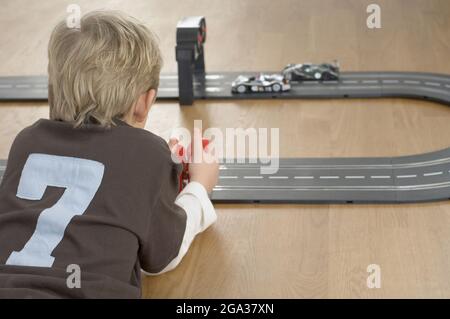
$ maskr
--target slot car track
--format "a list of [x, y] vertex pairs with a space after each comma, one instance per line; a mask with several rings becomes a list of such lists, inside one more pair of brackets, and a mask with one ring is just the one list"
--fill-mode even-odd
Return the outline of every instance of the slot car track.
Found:
[[[289, 203], [394, 203], [432, 201], [450, 199], [450, 148], [440, 151], [421, 155], [386, 158], [312, 158], [299, 159], [293, 158], [280, 159], [278, 173], [271, 175], [264, 175], [260, 173], [260, 167], [267, 164], [255, 163], [234, 163], [221, 165], [218, 185], [214, 189], [211, 197], [214, 202], [271, 203], [281, 202]], [[0, 182], [6, 167], [6, 161], [2, 160], [0, 164]]]
[[346, 203], [393, 203], [429, 201], [450, 199], [450, 148], [445, 150], [421, 155], [389, 158], [338, 158], [280, 159], [278, 173], [271, 175], [260, 174], [261, 165], [249, 164], [228, 164], [221, 167], [219, 181], [212, 195], [212, 199], [218, 202], [269, 202]]
[[[263, 202], [274, 203], [278, 202], [299, 203], [398, 203], [443, 200], [450, 199], [450, 148], [426, 154], [398, 157], [374, 158], [299, 158], [281, 159], [278, 172], [273, 175], [262, 175], [259, 168], [264, 164], [252, 163], [226, 163], [221, 165], [219, 181], [212, 194], [212, 200], [216, 202]], [[441, 74], [402, 72], [342, 72], [339, 81], [293, 83], [291, 91], [280, 93], [255, 93], [231, 94], [231, 83], [239, 74], [246, 75], [251, 73], [207, 73], [204, 78], [194, 80], [194, 95], [196, 99], [251, 99], [284, 98], [288, 99], [309, 98], [373, 98], [394, 97], [424, 99], [450, 105], [450, 76]], [[47, 100], [47, 77], [9, 77], [0, 79], [0, 100]], [[162, 74], [158, 96], [159, 100], [178, 98], [178, 75], [166, 75]], [[3, 175], [5, 161], [0, 163], [0, 176]]]
[[[203, 77], [194, 77], [194, 98], [199, 99], [251, 99], [284, 98], [288, 99], [309, 98], [370, 98], [397, 97], [427, 99], [446, 104], [450, 104], [450, 76], [442, 74], [406, 72], [342, 72], [339, 81], [328, 81], [324, 82], [314, 81], [307, 81], [300, 83], [293, 81], [291, 91], [279, 93], [247, 93], [241, 94], [231, 93], [231, 82], [239, 75], [254, 75], [256, 72], [217, 72], [215, 73], [208, 73]], [[17, 76], [15, 77], [0, 77], [0, 100], [48, 100], [47, 76]], [[178, 76], [174, 74], [162, 74], [158, 91], [158, 99], [163, 100], [178, 99]]]

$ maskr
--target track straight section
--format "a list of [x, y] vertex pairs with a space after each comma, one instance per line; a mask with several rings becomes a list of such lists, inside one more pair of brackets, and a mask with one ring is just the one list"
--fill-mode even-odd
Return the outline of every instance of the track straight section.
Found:
[[228, 164], [221, 166], [219, 181], [212, 194], [213, 201], [220, 202], [264, 202], [329, 203], [394, 203], [445, 200], [450, 198], [450, 148], [445, 150], [427, 154], [412, 156], [388, 158], [339, 158], [281, 159], [279, 171], [273, 175], [261, 175], [259, 164]]
[[[442, 74], [405, 72], [342, 72], [339, 81], [318, 82], [312, 81], [300, 83], [292, 82], [291, 91], [279, 93], [251, 93], [241, 94], [231, 93], [231, 82], [239, 75], [251, 75], [256, 73], [244, 72], [218, 72], [206, 74], [204, 79], [194, 79], [194, 97], [198, 99], [256, 99], [279, 98], [283, 99], [310, 98], [362, 98], [401, 97], [433, 100], [441, 103], [450, 104], [450, 76]], [[18, 76], [16, 77], [0, 77], [0, 100], [47, 100], [47, 76]], [[158, 99], [178, 99], [178, 76], [174, 74], [162, 74], [158, 91]]]

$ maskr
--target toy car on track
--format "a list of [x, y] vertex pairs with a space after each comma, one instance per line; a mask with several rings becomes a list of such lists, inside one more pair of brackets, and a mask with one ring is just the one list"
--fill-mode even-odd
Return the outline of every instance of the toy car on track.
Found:
[[290, 90], [291, 87], [288, 80], [284, 78], [284, 76], [280, 74], [274, 74], [270, 75], [264, 74], [259, 75], [250, 77], [242, 75], [238, 76], [235, 81], [232, 82], [232, 93], [251, 93], [268, 92], [272, 92], [276, 93]]
[[282, 71], [283, 76], [290, 81], [322, 81], [339, 80], [339, 66], [337, 62], [332, 63], [334, 64], [329, 63], [317, 64], [308, 63], [300, 64], [288, 64]]

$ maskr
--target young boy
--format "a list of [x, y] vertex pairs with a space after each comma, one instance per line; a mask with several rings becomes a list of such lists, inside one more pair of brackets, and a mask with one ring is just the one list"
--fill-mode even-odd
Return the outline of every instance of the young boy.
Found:
[[49, 42], [49, 94], [50, 120], [42, 119], [18, 134], [10, 151], [7, 168], [0, 187], [0, 296], [8, 298], [52, 297], [101, 298], [135, 298], [140, 296], [140, 270], [154, 275], [173, 269], [186, 253], [196, 234], [204, 230], [216, 220], [216, 214], [208, 196], [217, 181], [218, 164], [199, 160], [190, 164], [191, 181], [180, 194], [178, 184], [181, 165], [172, 161], [170, 148], [163, 139], [143, 129], [158, 87], [161, 62], [160, 51], [153, 35], [145, 26], [133, 19], [117, 12], [93, 12], [81, 18], [81, 29], [70, 29], [63, 21], [55, 27]]

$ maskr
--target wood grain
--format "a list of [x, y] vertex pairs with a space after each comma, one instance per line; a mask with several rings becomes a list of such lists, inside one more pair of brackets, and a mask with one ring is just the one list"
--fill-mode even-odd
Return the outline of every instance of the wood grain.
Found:
[[[450, 202], [402, 205], [217, 205], [218, 223], [197, 238], [181, 265], [175, 271], [156, 277], [143, 277], [142, 282], [144, 297], [280, 298], [439, 297], [450, 298]], [[209, 33], [206, 48], [206, 63], [208, 71], [227, 70], [278, 70], [289, 62], [306, 61], [319, 62], [339, 58], [343, 69], [356, 71], [377, 70], [421, 71], [450, 73], [450, 2], [446, 0], [377, 0], [382, 9], [382, 29], [370, 30], [365, 26], [367, 0], [286, 0], [274, 2], [269, 0], [229, 1], [210, 0], [164, 1], [83, 1], [78, 1], [83, 11], [101, 8], [121, 9], [145, 21], [159, 36], [165, 60], [164, 72], [176, 71], [174, 52], [176, 22], [184, 15], [206, 15]], [[393, 156], [427, 152], [450, 146], [450, 111], [447, 107], [429, 102], [397, 99], [378, 100], [198, 101], [191, 107], [180, 107], [174, 103], [158, 103], [151, 110], [147, 129], [168, 138], [173, 127], [183, 126], [192, 127], [194, 119], [203, 119], [203, 127], [280, 127], [280, 154], [286, 157], [371, 156]], [[65, 7], [74, 1], [23, 1], [4, 0], [0, 12], [0, 61], [0, 75], [44, 74], [46, 70], [46, 44], [53, 25], [65, 15]], [[0, 103], [0, 157], [5, 158], [15, 136], [21, 129], [49, 113], [46, 103]], [[366, 285], [367, 267], [371, 263], [380, 264], [382, 272], [382, 289], [368, 289]]]

